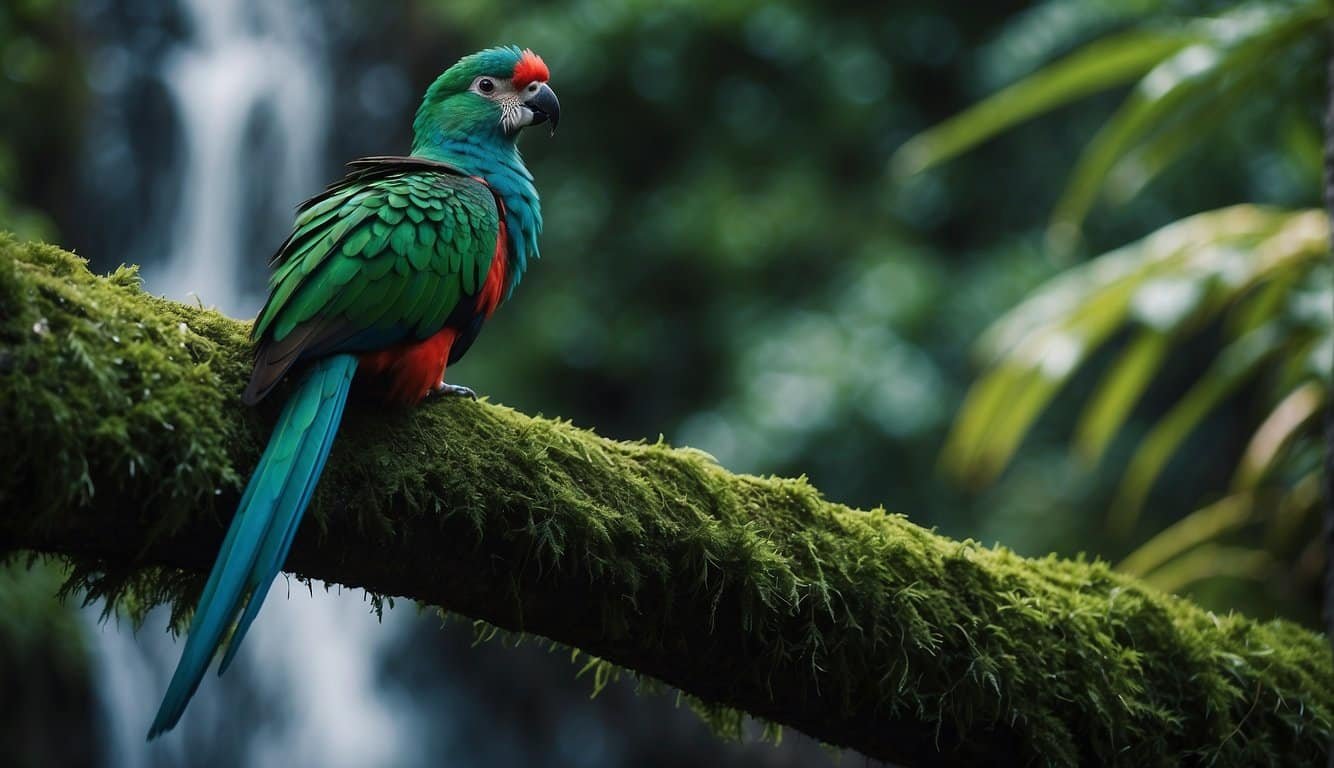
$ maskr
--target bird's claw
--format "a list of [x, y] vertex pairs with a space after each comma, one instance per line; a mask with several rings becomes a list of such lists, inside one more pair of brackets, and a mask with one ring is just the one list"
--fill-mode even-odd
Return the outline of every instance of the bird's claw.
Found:
[[461, 396], [465, 396], [475, 401], [477, 400], [477, 396], [474, 390], [468, 387], [440, 382], [436, 386], [431, 392], [433, 395], [442, 397]]

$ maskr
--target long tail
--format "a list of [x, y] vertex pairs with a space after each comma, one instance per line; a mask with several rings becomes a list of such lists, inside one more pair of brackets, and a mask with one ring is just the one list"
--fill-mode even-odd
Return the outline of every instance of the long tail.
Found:
[[247, 486], [192, 619], [182, 656], [148, 735], [149, 740], [174, 727], [200, 683], [228, 628], [245, 607], [219, 669], [219, 675], [228, 667], [288, 554], [297, 528], [312, 495], [339, 426], [350, 385], [359, 360], [353, 355], [335, 355], [315, 363], [287, 402], [262, 457]]

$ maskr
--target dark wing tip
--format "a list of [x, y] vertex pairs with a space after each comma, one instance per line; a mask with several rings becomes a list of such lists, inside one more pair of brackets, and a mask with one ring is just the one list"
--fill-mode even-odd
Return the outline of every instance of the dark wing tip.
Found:
[[299, 361], [313, 359], [338, 351], [341, 344], [355, 334], [344, 321], [316, 318], [298, 325], [281, 340], [267, 338], [260, 341], [255, 353], [254, 364], [249, 382], [242, 396], [242, 402], [247, 405], [255, 405], [264, 399]]
[[241, 398], [243, 404], [250, 406], [254, 406], [263, 400], [272, 389], [276, 382], [262, 384], [257, 381], [257, 377], [252, 376], [252, 378]]
[[264, 399], [283, 378], [288, 371], [298, 361], [312, 330], [308, 324], [296, 329], [280, 342], [269, 340], [262, 341], [256, 350], [254, 364], [249, 382], [242, 396], [242, 402], [247, 405], [255, 405]]

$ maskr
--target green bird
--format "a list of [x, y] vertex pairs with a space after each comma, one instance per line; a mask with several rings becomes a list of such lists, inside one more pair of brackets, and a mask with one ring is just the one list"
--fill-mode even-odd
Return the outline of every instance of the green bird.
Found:
[[414, 141], [410, 157], [369, 157], [350, 163], [350, 174], [300, 206], [292, 232], [272, 259], [268, 298], [251, 332], [257, 346], [253, 371], [242, 401], [255, 405], [291, 372], [298, 377], [241, 500], [193, 616], [182, 655], [148, 735], [149, 740], [175, 727], [230, 627], [236, 626], [218, 671], [226, 671], [283, 564], [331, 448], [354, 378], [366, 381], [372, 394], [391, 403], [414, 404], [433, 393], [475, 396], [470, 389], [444, 383], [445, 369], [468, 350], [488, 318], [509, 298], [537, 251], [542, 222], [537, 192], [515, 144], [523, 128], [548, 122], [554, 134], [560, 107], [542, 59], [529, 50], [499, 46], [463, 57], [429, 86], [414, 121]]

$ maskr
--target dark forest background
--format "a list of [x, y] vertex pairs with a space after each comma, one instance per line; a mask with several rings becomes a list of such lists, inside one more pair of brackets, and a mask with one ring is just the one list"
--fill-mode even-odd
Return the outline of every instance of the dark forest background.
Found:
[[[1320, 128], [1326, 47], [1318, 2], [1236, 3], [1136, 0], [851, 3], [570, 0], [544, 2], [295, 3], [293, 40], [313, 50], [328, 104], [314, 156], [325, 181], [353, 157], [407, 152], [412, 112], [425, 85], [463, 52], [512, 41], [542, 54], [563, 107], [560, 134], [521, 142], [544, 199], [543, 257], [451, 377], [510, 407], [567, 419], [616, 439], [665, 439], [706, 450], [732, 471], [806, 476], [832, 500], [904, 513], [920, 525], [1028, 554], [1099, 557], [1118, 563], [1150, 542], [1159, 548], [1157, 583], [1216, 609], [1317, 624], [1320, 553], [1314, 545], [1315, 426], [1324, 403], [1330, 335], [1328, 276], [1309, 253], [1233, 291], [1220, 268], [1166, 269], [1022, 424], [980, 421], [977, 435], [950, 437], [971, 387], [1012, 360], [982, 334], [1054, 278], [1190, 215], [1247, 202], [1289, 213], [1320, 206]], [[74, 250], [102, 271], [130, 261], [150, 267], [168, 257], [190, 133], [161, 74], [200, 31], [194, 3], [13, 1], [0, 8], [0, 226]], [[623, 683], [594, 697], [566, 653], [474, 642], [468, 625], [415, 614], [367, 653], [379, 694], [415, 712], [410, 746], [386, 763], [473, 765], [826, 765], [837, 758], [790, 732], [779, 745], [722, 743], [669, 695], [638, 697]], [[16, 559], [0, 581], [0, 690], [6, 691], [0, 741], [26, 764], [201, 764], [172, 752], [112, 756], [93, 612], [53, 600], [60, 565]], [[1045, 67], [1124, 33], [1191, 34], [1212, 30], [1105, 87], [1059, 98], [1029, 121], [1011, 94], [1015, 124], [976, 128], [991, 140], [923, 161], [934, 144], [906, 141]], [[239, 314], [263, 291], [265, 259], [287, 231], [292, 207], [319, 186], [291, 192], [268, 180], [284, 155], [272, 109], [258, 108], [245, 125], [245, 152], [229, 159], [245, 184], [236, 221]], [[1126, 147], [1075, 235], [1051, 225], [1093, 140], [1138, 100], [1152, 102], [1154, 67], [1196, 44], [1224, 52], [1219, 74], [1144, 115], [1149, 128]], [[250, 734], [268, 733], [267, 759], [286, 757], [281, 723], [304, 716], [250, 684], [265, 672], [252, 669], [234, 681], [205, 746], [218, 765], [257, 760]], [[1094, 459], [1071, 446], [1085, 413], [1146, 327], [1170, 339]], [[1224, 382], [1172, 445], [1134, 516], [1116, 516], [1138, 448], [1204, 380]], [[1232, 379], [1216, 359], [1249, 329], [1247, 309], [1267, 289], [1282, 347]], [[1249, 487], [1236, 478], [1263, 425], [1301, 390], [1300, 412]], [[1267, 232], [1205, 237], [1199, 249], [1253, 260]], [[1013, 451], [984, 469], [967, 460], [963, 442], [1013, 441]], [[242, 1], [234, 23], [263, 32], [272, 21]], [[1171, 526], [1207, 510], [1208, 535]], [[1248, 60], [1231, 54], [1254, 40], [1271, 42]], [[138, 693], [155, 702], [160, 687], [148, 680]], [[1248, 505], [1222, 519], [1217, 503]]]

